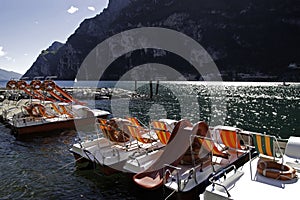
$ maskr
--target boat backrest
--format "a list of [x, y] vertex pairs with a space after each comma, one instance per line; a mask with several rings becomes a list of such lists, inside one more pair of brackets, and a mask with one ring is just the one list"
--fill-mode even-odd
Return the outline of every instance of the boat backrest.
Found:
[[220, 135], [223, 142], [225, 146], [232, 148], [241, 149], [241, 145], [240, 144], [238, 141], [237, 135], [236, 131], [230, 130], [223, 130], [221, 129], [220, 131]]
[[107, 124], [107, 120], [102, 118], [99, 118], [97, 119], [99, 123], [103, 125]]
[[[275, 162], [276, 158], [281, 157], [281, 163], [283, 163], [283, 155], [282, 153], [276, 137], [272, 135], [263, 134], [257, 133], [251, 133], [253, 144], [255, 149], [259, 154], [261, 156], [263, 155], [270, 159], [271, 157]], [[250, 161], [250, 165], [251, 179], [253, 179], [252, 174], [252, 169], [251, 158]], [[251, 151], [249, 151], [249, 156], [251, 156]], [[277, 155], [277, 152], [281, 153], [280, 154], [280, 156]], [[248, 145], [251, 147], [251, 144]], [[277, 149], [275, 148], [276, 146], [277, 148]]]
[[106, 119], [103, 119], [99, 118], [97, 119], [98, 123], [96, 123], [97, 127], [98, 130], [98, 127], [101, 131], [104, 137], [110, 140], [111, 142], [112, 138], [111, 139], [110, 135], [107, 124], [106, 123]]
[[142, 127], [141, 123], [139, 122], [137, 118], [133, 117], [126, 117], [126, 119], [130, 121], [132, 124], [132, 125], [140, 127]]
[[120, 143], [124, 144], [124, 143], [129, 141], [130, 140], [130, 136], [125, 132], [117, 127], [117, 125], [114, 120], [110, 120], [108, 121], [104, 119], [98, 119], [99, 124], [98, 122], [97, 126], [101, 129], [101, 131], [103, 134], [103, 136], [112, 142], [120, 144]]
[[[132, 125], [138, 127], [139, 130], [144, 132], [148, 132], [149, 130], [145, 125], [136, 118], [134, 117], [126, 117], [126, 121], [127, 119], [131, 124]], [[126, 129], [126, 126], [123, 126], [123, 129]], [[127, 129], [126, 131], [128, 132]]]
[[263, 134], [259, 133], [252, 133], [252, 137], [253, 143], [254, 146], [256, 151], [261, 155], [269, 156], [275, 160], [277, 158], [281, 158], [281, 159], [283, 163], [283, 154], [282, 152], [279, 144], [276, 137], [272, 135]]
[[274, 144], [274, 138], [276, 137], [269, 135], [257, 134], [253, 134], [253, 141], [256, 151], [261, 154], [273, 157], [275, 157]]
[[211, 151], [213, 155], [220, 155], [224, 154], [223, 152], [219, 150], [215, 144], [215, 142], [209, 138], [203, 138], [199, 137], [198, 139], [202, 147], [206, 149], [209, 153]]
[[244, 141], [240, 139], [242, 138], [239, 138], [238, 134], [240, 131], [240, 129], [233, 127], [222, 126], [219, 126], [215, 127], [214, 131], [218, 133], [221, 139], [223, 144], [227, 147], [234, 149], [241, 149], [239, 150], [245, 149], [245, 146], [242, 145], [245, 145], [240, 142]]
[[151, 124], [152, 128], [153, 126], [154, 131], [156, 134], [158, 138], [162, 144], [167, 144], [170, 138], [171, 134], [170, 132], [167, 128], [166, 124], [164, 122], [158, 121], [153, 121]]
[[145, 132], [138, 127], [139, 126], [129, 125], [124, 125], [128, 128], [127, 129], [132, 137], [138, 141], [142, 143], [151, 143], [155, 141], [150, 138], [147, 138], [143, 137], [142, 133], [143, 133]]
[[197, 141], [194, 140], [193, 143], [198, 142], [199, 142], [200, 146], [206, 150], [208, 152], [212, 153], [212, 154], [217, 156], [226, 157], [226, 153], [221, 150], [217, 147], [217, 143], [215, 141], [211, 136], [210, 130], [208, 126], [205, 122], [201, 121], [194, 125], [192, 132], [193, 133], [191, 137], [196, 137], [195, 140], [197, 137]]

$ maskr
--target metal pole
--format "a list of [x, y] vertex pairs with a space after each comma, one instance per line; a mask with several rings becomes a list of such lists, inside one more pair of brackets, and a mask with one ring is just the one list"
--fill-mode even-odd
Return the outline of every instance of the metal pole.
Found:
[[155, 95], [158, 95], [159, 84], [159, 80], [157, 80], [156, 89]]
[[152, 81], [149, 82], [150, 90], [150, 98], [151, 100], [153, 96], [153, 92]]

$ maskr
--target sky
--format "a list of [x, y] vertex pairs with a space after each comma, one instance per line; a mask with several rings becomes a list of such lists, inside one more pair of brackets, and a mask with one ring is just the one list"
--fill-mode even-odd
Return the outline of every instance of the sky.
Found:
[[46, 49], [55, 41], [65, 43], [70, 35], [74, 33], [84, 19], [93, 17], [101, 12], [108, 4], [108, 0], [0, 0], [0, 68], [5, 70], [17, 72], [23, 74], [30, 68], [42, 50]]

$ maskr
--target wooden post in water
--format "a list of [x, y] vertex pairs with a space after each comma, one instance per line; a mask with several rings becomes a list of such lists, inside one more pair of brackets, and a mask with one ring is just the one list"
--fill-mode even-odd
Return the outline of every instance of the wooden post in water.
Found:
[[155, 95], [158, 95], [159, 84], [159, 80], [157, 80], [156, 88]]
[[135, 92], [137, 92], [137, 80], [135, 80]]
[[149, 82], [150, 90], [150, 99], [152, 99], [153, 95], [153, 90], [152, 81]]

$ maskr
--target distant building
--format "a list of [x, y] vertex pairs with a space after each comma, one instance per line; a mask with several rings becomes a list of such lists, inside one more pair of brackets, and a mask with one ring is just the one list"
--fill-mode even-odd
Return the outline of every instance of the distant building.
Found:
[[288, 67], [290, 69], [300, 69], [300, 65], [299, 67], [296, 63], [290, 63]]

